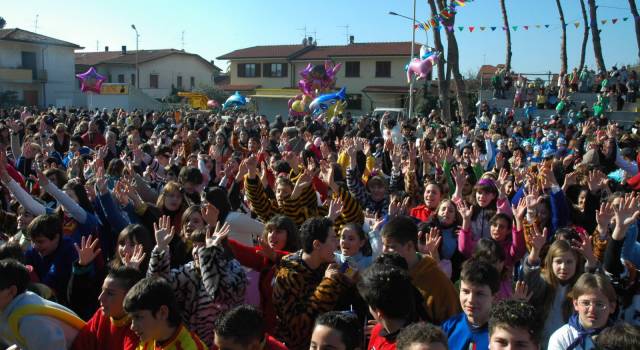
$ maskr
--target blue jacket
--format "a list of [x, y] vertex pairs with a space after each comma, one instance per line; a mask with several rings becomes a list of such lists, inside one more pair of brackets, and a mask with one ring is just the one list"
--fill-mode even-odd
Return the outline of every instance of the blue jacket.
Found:
[[489, 346], [489, 342], [488, 323], [479, 328], [472, 328], [467, 320], [465, 313], [463, 312], [449, 319], [442, 324], [442, 329], [448, 338], [448, 342], [449, 350], [466, 350], [470, 349], [479, 350], [488, 350]]
[[25, 254], [25, 263], [33, 266], [34, 270], [42, 283], [50, 287], [56, 294], [57, 300], [62, 304], [67, 304], [67, 286], [71, 276], [73, 263], [78, 259], [77, 253], [71, 239], [67, 238], [62, 238], [57, 248], [52, 254], [42, 257], [32, 246]]

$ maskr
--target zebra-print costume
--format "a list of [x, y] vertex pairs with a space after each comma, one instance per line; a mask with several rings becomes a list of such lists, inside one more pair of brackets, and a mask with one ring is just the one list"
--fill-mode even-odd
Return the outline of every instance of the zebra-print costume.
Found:
[[147, 274], [164, 277], [172, 286], [177, 300], [181, 308], [181, 317], [188, 329], [196, 333], [199, 337], [208, 347], [212, 347], [214, 338], [213, 327], [214, 322], [220, 314], [235, 306], [243, 303], [247, 281], [245, 271], [237, 260], [227, 257], [221, 247], [198, 248], [197, 252], [201, 268], [197, 268], [193, 261], [174, 269], [170, 269], [170, 256], [169, 251], [160, 251], [157, 246], [153, 249]]

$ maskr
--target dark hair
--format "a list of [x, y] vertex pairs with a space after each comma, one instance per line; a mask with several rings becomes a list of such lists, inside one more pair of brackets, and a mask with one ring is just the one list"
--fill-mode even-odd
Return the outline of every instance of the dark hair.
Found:
[[178, 181], [182, 184], [189, 182], [195, 185], [199, 185], [203, 183], [203, 178], [202, 174], [198, 168], [192, 167], [183, 167], [180, 171], [178, 177]]
[[119, 267], [110, 268], [107, 276], [117, 281], [117, 282], [123, 289], [128, 291], [130, 289], [145, 276], [137, 269], [121, 266]]
[[497, 269], [489, 262], [481, 258], [473, 258], [466, 261], [462, 264], [462, 268], [460, 276], [460, 280], [475, 286], [480, 286], [487, 285], [491, 290], [492, 294], [497, 293], [500, 287], [501, 278]]
[[480, 258], [485, 259], [490, 262], [497, 263], [505, 261], [506, 257], [503, 249], [500, 244], [492, 239], [488, 238], [481, 238], [477, 243], [471, 258]]
[[253, 340], [261, 341], [265, 335], [265, 329], [264, 320], [262, 314], [258, 309], [251, 305], [240, 305], [229, 310], [215, 320], [214, 328], [216, 337], [222, 337], [230, 339], [234, 342], [242, 345], [246, 348]]
[[75, 178], [68, 181], [62, 188], [62, 190], [72, 190], [76, 195], [78, 200], [78, 204], [87, 212], [93, 214], [94, 210], [93, 205], [89, 199], [84, 185], [79, 179]]
[[25, 265], [14, 259], [2, 259], [0, 262], [0, 276], [3, 276], [0, 280], [0, 290], [3, 290], [15, 285], [17, 290], [16, 295], [24, 292], [27, 288], [30, 282], [30, 278], [29, 273]]
[[290, 218], [286, 216], [280, 215], [275, 215], [264, 225], [263, 239], [266, 239], [269, 231], [272, 230], [285, 230], [287, 234], [285, 247], [282, 249], [287, 252], [292, 252], [296, 251], [300, 248], [300, 244], [298, 236], [298, 230], [294, 221]]
[[512, 220], [507, 214], [503, 213], [497, 213], [490, 219], [489, 223], [492, 225], [498, 221], [498, 220], [502, 220], [506, 221], [509, 231], [512, 227]]
[[364, 273], [357, 286], [360, 294], [368, 305], [372, 308], [381, 311], [386, 317], [394, 319], [413, 319], [416, 307], [416, 303], [410, 278], [407, 271], [401, 269], [387, 264], [372, 264]]
[[5, 259], [14, 259], [20, 262], [20, 263], [24, 263], [24, 253], [19, 243], [15, 242], [7, 242], [0, 245], [0, 260]]
[[595, 341], [596, 349], [601, 350], [617, 350], [640, 349], [640, 328], [625, 322], [619, 322], [607, 328], [600, 332]]
[[396, 340], [396, 349], [401, 350], [409, 350], [412, 344], [418, 343], [427, 345], [431, 343], [440, 343], [444, 345], [445, 349], [448, 349], [448, 342], [447, 337], [443, 331], [440, 328], [429, 323], [419, 322], [410, 325], [401, 330]]
[[[146, 270], [154, 244], [154, 240], [152, 235], [146, 227], [139, 224], [129, 224], [119, 232], [117, 239], [117, 245], [120, 245], [129, 240], [137, 244], [142, 244], [144, 252], [146, 253], [146, 257], [140, 267], [142, 271]], [[120, 266], [122, 263], [119, 258], [114, 258], [111, 262], [111, 266], [114, 267]]]
[[489, 337], [498, 328], [504, 327], [519, 328], [526, 330], [530, 335], [532, 341], [536, 344], [540, 344], [541, 336], [541, 327], [542, 323], [538, 322], [538, 318], [536, 315], [536, 311], [535, 307], [525, 302], [511, 299], [507, 299], [499, 302], [492, 307], [489, 323]]
[[313, 241], [318, 240], [323, 243], [327, 240], [330, 228], [334, 225], [330, 219], [322, 217], [313, 217], [315, 218], [310, 218], [305, 221], [300, 228], [300, 236], [302, 247], [305, 253], [311, 253], [313, 250]]
[[397, 216], [389, 221], [383, 228], [381, 234], [382, 237], [392, 238], [394, 240], [399, 244], [404, 245], [409, 242], [413, 242], [415, 248], [418, 246], [417, 242], [417, 226], [413, 219], [407, 216]]
[[62, 237], [63, 231], [62, 227], [62, 223], [58, 215], [50, 214], [42, 214], [34, 218], [28, 226], [26, 230], [27, 236], [31, 238], [31, 239], [42, 236], [51, 240], [55, 239], [57, 236]]
[[373, 264], [380, 264], [387, 265], [399, 268], [408, 271], [408, 264], [405, 258], [396, 252], [388, 252], [380, 254], [375, 260]]
[[169, 312], [168, 317], [169, 325], [176, 327], [181, 323], [179, 309], [172, 287], [167, 281], [162, 278], [156, 277], [147, 277], [136, 283], [126, 294], [123, 304], [125, 311], [128, 313], [145, 310], [149, 310], [154, 317], [163, 305], [167, 307]]
[[350, 312], [342, 311], [330, 311], [319, 316], [315, 322], [315, 326], [325, 326], [340, 332], [340, 337], [342, 342], [345, 346], [345, 349], [355, 349], [359, 348], [362, 349], [362, 341], [363, 337], [361, 324], [359, 322], [357, 315]]
[[368, 237], [364, 231], [363, 226], [354, 222], [350, 222], [352, 223], [348, 223], [342, 227], [341, 232], [345, 229], [349, 229], [355, 231], [360, 240], [365, 242], [363, 246], [361, 247], [360, 252], [365, 256], [372, 256], [372, 249]]
[[209, 203], [215, 206], [219, 211], [218, 220], [221, 224], [225, 222], [229, 212], [232, 210], [230, 202], [226, 190], [220, 187], [212, 187], [205, 190], [205, 200]]
[[73, 142], [74, 142], [78, 143], [81, 147], [84, 146], [84, 142], [81, 136], [76, 134], [70, 137], [70, 143]]

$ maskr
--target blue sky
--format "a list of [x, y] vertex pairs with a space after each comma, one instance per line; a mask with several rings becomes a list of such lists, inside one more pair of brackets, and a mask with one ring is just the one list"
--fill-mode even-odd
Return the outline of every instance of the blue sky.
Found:
[[[256, 45], [301, 43], [306, 25], [308, 35], [315, 36], [320, 45], [345, 44], [347, 39], [345, 25], [349, 25], [349, 33], [355, 36], [356, 42], [397, 41], [411, 41], [411, 21], [388, 15], [389, 10], [411, 17], [413, 0], [328, 0], [305, 1], [280, 0], [262, 1], [257, 0], [163, 1], [138, 0], [134, 1], [51, 1], [39, 0], [15, 2], [2, 8], [0, 15], [6, 19], [8, 28], [18, 27], [32, 31], [38, 14], [38, 32], [84, 46], [86, 51], [95, 51], [98, 41], [100, 51], [108, 45], [111, 50], [119, 50], [122, 45], [135, 50], [135, 35], [130, 26], [134, 22], [140, 33], [140, 49], [182, 48], [180, 32], [184, 31], [185, 50], [199, 54], [209, 60], [233, 50]], [[516, 32], [512, 31], [513, 67], [518, 72], [533, 73], [559, 70], [560, 27], [555, 0], [506, 0], [511, 24], [520, 26]], [[626, 0], [599, 0], [598, 19], [610, 19], [605, 26], [600, 25], [605, 62], [609, 66], [615, 64], [636, 63], [638, 55], [633, 20]], [[505, 55], [504, 31], [500, 30], [481, 32], [477, 27], [471, 34], [466, 27], [463, 32], [456, 30], [461, 56], [461, 72], [476, 71], [482, 63], [492, 64], [503, 63]], [[455, 26], [503, 26], [498, 0], [476, 0], [459, 10]], [[577, 30], [572, 24], [567, 28], [568, 58], [570, 68], [578, 64], [583, 27], [582, 22]], [[566, 20], [570, 23], [581, 20], [579, 0], [562, 0]], [[417, 0], [417, 19], [427, 20], [430, 15], [426, 0]], [[590, 39], [587, 48], [587, 65], [594, 67], [593, 50]], [[549, 29], [523, 29], [524, 24], [531, 26], [549, 24]], [[416, 39], [425, 42], [425, 31], [417, 30]], [[226, 62], [215, 62], [221, 68], [226, 69]], [[619, 18], [618, 24], [611, 25], [611, 18]], [[434, 42], [429, 31], [429, 43]], [[624, 23], [622, 17], [631, 17]]]

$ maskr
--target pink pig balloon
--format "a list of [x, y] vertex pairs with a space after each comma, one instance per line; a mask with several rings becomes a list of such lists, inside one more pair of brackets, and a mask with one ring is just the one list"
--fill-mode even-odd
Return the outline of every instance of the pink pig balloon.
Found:
[[425, 79], [430, 72], [431, 72], [434, 65], [438, 64], [440, 53], [435, 53], [423, 60], [415, 58], [409, 63], [407, 71], [407, 78], [408, 84], [411, 80], [413, 75], [417, 76], [417, 79]]

